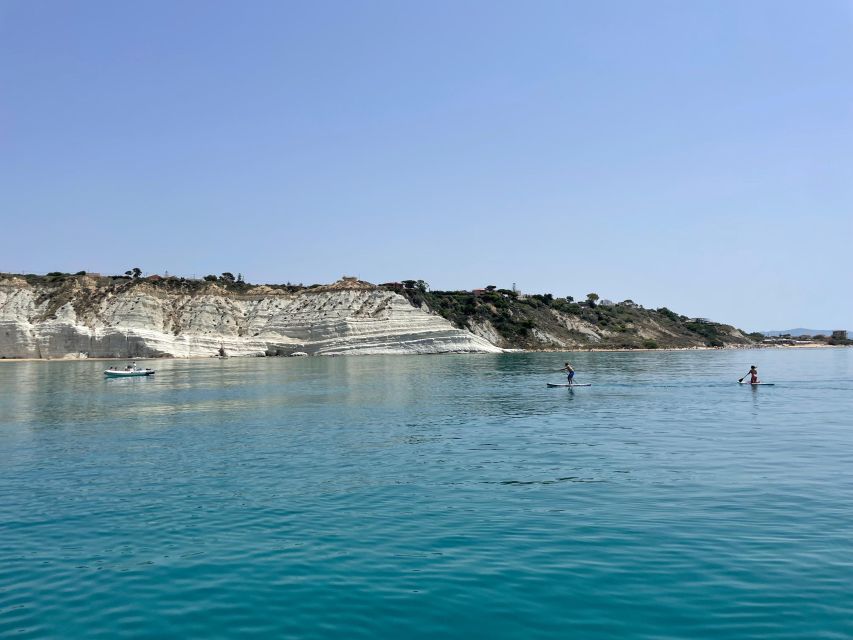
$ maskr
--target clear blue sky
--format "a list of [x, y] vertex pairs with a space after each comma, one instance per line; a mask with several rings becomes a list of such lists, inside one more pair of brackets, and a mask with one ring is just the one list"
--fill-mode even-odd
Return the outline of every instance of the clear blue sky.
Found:
[[348, 273], [375, 282], [421, 277], [437, 288], [469, 288], [490, 284], [581, 297], [590, 292], [726, 321], [751, 329], [853, 327], [853, 6], [850, 0], [519, 2], [476, 1], [253, 2], [167, 1], [124, 2], [0, 0], [0, 270], [119, 272], [136, 265], [148, 272], [191, 274], [242, 272], [250, 282], [328, 282]]

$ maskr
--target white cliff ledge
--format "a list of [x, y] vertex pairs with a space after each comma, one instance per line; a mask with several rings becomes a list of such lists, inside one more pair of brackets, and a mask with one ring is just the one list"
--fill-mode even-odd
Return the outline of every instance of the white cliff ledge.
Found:
[[194, 288], [157, 286], [143, 281], [111, 284], [85, 277], [69, 278], [58, 284], [30, 283], [20, 278], [0, 279], [0, 358], [137, 357], [194, 357], [214, 355], [221, 346], [231, 356], [288, 355], [297, 351], [315, 355], [444, 353], [449, 352], [502, 352], [487, 339], [457, 328], [442, 317], [411, 305], [405, 297], [360, 281], [341, 281], [332, 285], [292, 292], [259, 285], [238, 293], [210, 284], [193, 283]]

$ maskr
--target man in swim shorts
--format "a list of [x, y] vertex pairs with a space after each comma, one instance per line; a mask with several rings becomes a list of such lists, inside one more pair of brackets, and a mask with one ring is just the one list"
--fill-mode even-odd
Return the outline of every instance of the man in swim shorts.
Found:
[[567, 379], [569, 384], [573, 384], [573, 378], [575, 374], [575, 371], [569, 362], [565, 362], [565, 366], [557, 371], [567, 372]]

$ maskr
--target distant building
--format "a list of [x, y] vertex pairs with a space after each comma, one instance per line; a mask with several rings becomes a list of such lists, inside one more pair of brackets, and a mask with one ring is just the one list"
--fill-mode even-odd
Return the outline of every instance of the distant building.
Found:
[[848, 332], [845, 330], [833, 330], [831, 336], [832, 340], [848, 340]]
[[404, 287], [403, 283], [399, 282], [388, 282], [378, 285], [383, 288], [392, 290], [396, 292], [403, 291]]
[[487, 291], [487, 290], [483, 288], [479, 288], [481, 289], [474, 289], [472, 290], [472, 294], [476, 296], [481, 296], [488, 292]]
[[689, 323], [690, 322], [701, 324], [711, 324], [711, 320], [707, 318], [695, 317], [697, 318], [693, 318], [689, 319]]
[[608, 299], [602, 299], [598, 304], [601, 306], [609, 307], [614, 305], [613, 301]]

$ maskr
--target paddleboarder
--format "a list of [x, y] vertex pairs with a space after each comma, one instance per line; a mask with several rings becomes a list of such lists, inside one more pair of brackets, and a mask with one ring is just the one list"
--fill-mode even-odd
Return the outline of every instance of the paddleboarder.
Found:
[[744, 378], [748, 375], [750, 376], [749, 384], [756, 384], [760, 382], [758, 378], [758, 371], [756, 366], [752, 365], [749, 372], [744, 376], [737, 382], [742, 382]]
[[575, 371], [569, 362], [565, 362], [565, 366], [557, 371], [564, 372], [567, 374], [567, 380], [570, 385], [574, 384], [573, 380], [575, 373]]

